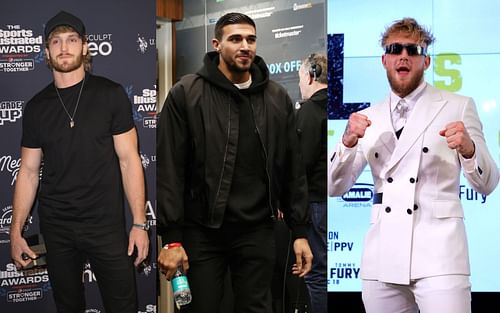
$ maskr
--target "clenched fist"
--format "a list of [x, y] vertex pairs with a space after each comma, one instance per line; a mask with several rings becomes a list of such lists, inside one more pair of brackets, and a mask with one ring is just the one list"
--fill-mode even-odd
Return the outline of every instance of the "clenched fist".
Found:
[[445, 137], [449, 148], [454, 149], [459, 153], [465, 158], [470, 158], [474, 155], [475, 151], [475, 147], [473, 142], [468, 133], [462, 121], [450, 122], [452, 123], [447, 124], [445, 128], [439, 132], [439, 135]]
[[367, 128], [371, 125], [371, 121], [369, 120], [367, 116], [359, 113], [352, 113], [349, 118], [345, 131], [342, 138], [342, 142], [346, 147], [350, 148], [354, 147], [357, 143], [359, 138], [363, 137]]

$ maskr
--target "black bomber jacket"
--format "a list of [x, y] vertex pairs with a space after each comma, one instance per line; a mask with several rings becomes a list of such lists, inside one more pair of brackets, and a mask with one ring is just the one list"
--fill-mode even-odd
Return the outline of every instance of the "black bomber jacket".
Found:
[[278, 84], [270, 80], [266, 64], [258, 55], [251, 66], [252, 84], [248, 89], [238, 90], [217, 68], [219, 55], [215, 52], [210, 52], [205, 55], [203, 67], [195, 74], [186, 75], [171, 88], [159, 118], [157, 133], [157, 176], [158, 234], [162, 236], [163, 243], [182, 242], [182, 226], [187, 221], [210, 228], [219, 228], [223, 222], [236, 158], [238, 135], [238, 101], [250, 101], [262, 148], [260, 152], [265, 156], [270, 215], [276, 216], [278, 208], [284, 213], [285, 220], [291, 229], [294, 238], [305, 238], [308, 215], [307, 182], [301, 158], [294, 113], [291, 101], [285, 89]]

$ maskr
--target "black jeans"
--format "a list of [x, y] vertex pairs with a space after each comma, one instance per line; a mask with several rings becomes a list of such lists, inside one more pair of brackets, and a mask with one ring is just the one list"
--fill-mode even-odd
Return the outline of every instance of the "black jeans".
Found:
[[137, 313], [138, 308], [133, 259], [127, 255], [128, 238], [123, 227], [98, 227], [91, 225], [65, 223], [58, 225], [41, 225], [47, 249], [47, 258], [48, 272], [58, 313], [79, 313], [85, 311], [85, 298], [82, 277], [85, 262], [88, 260], [96, 278], [106, 312], [111, 313]]
[[256, 226], [226, 225], [219, 229], [210, 229], [194, 226], [184, 228], [183, 244], [189, 259], [190, 268], [187, 274], [192, 294], [192, 301], [186, 312], [199, 313], [219, 313], [224, 289], [224, 282], [228, 269], [230, 273], [234, 300], [234, 313], [272, 313], [270, 288], [275, 258], [274, 222], [266, 222]]

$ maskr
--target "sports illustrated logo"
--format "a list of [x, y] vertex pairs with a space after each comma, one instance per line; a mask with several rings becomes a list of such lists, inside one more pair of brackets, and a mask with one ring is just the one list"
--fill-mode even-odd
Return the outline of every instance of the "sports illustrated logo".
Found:
[[87, 36], [88, 44], [88, 48], [91, 56], [93, 57], [97, 55], [104, 56], [108, 56], [112, 53], [113, 49], [112, 43], [111, 39], [112, 35], [110, 32], [105, 34], [88, 34]]
[[7, 100], [5, 101], [1, 101], [0, 104], [0, 126], [4, 125], [5, 122], [9, 122], [13, 123], [20, 119], [22, 115], [22, 112], [24, 101], [17, 100]]
[[139, 310], [138, 313], [155, 313], [157, 312], [156, 307], [156, 305], [154, 304], [148, 304], [147, 306], [146, 304], [145, 311], [143, 311]]
[[12, 176], [11, 186], [13, 186], [17, 178], [17, 173], [18, 175], [21, 160], [20, 158], [16, 159], [14, 158], [10, 155], [5, 155], [1, 157], [0, 158], [0, 172], [5, 172], [3, 171], [10, 173]]
[[[43, 293], [51, 289], [48, 276], [47, 269], [37, 269], [18, 271], [13, 263], [7, 263], [5, 271], [0, 271], [0, 285], [2, 292], [2, 294], [7, 296], [7, 302], [21, 302], [32, 301], [40, 299], [43, 297]], [[8, 287], [13, 287], [10, 291]]]
[[148, 41], [144, 36], [140, 36], [138, 33], [137, 38], [138, 47], [137, 51], [142, 52], [140, 53], [145, 54], [150, 46], [154, 46], [155, 44], [155, 38], [150, 38]]
[[42, 35], [36, 35], [32, 29], [25, 29], [18, 25], [6, 25], [6, 29], [0, 29], [0, 72], [24, 72], [34, 70], [35, 64], [43, 61], [42, 47], [43, 43]]
[[133, 95], [133, 104], [138, 106], [134, 114], [134, 120], [137, 122], [142, 122], [144, 128], [155, 129], [156, 127], [156, 108], [157, 96], [156, 85], [154, 85], [154, 89], [143, 89], [141, 95]]

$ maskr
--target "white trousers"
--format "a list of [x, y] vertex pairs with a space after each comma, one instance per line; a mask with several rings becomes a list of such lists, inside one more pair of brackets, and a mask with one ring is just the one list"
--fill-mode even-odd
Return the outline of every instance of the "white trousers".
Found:
[[410, 285], [402, 285], [386, 283], [372, 280], [362, 280], [362, 297], [366, 313], [419, 313], [440, 313], [471, 313], [471, 286], [469, 276], [463, 275], [444, 275], [442, 276], [430, 277], [411, 281]]

